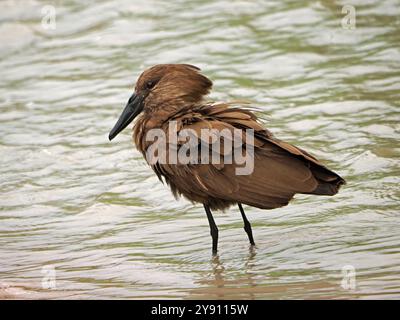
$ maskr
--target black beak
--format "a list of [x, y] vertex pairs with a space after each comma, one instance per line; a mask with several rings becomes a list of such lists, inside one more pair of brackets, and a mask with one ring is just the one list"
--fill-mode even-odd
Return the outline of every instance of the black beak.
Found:
[[122, 113], [119, 118], [117, 122], [109, 134], [109, 139], [110, 141], [114, 138], [133, 121], [136, 116], [142, 111], [144, 106], [142, 97], [139, 96], [134, 93], [130, 98]]

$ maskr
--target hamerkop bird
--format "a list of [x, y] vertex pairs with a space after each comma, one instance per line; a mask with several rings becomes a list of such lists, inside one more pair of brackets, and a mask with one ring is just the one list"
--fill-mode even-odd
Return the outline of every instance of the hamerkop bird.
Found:
[[[133, 138], [137, 148], [144, 156], [161, 181], [165, 180], [175, 197], [181, 195], [192, 202], [203, 204], [211, 230], [213, 254], [217, 252], [218, 238], [218, 230], [210, 210], [227, 208], [237, 203], [251, 245], [255, 245], [250, 223], [246, 217], [242, 204], [264, 209], [271, 209], [286, 206], [296, 193], [334, 196], [345, 181], [340, 176], [327, 168], [306, 151], [274, 137], [271, 132], [264, 128], [254, 113], [247, 108], [240, 108], [227, 103], [214, 103], [204, 101], [213, 84], [207, 77], [201, 74], [199, 68], [186, 64], [161, 64], [152, 67], [144, 71], [137, 80], [135, 90], [109, 136], [110, 141], [136, 118], [138, 118], [133, 128]], [[191, 141], [191, 151], [201, 151], [201, 155], [195, 153], [190, 159], [196, 161], [183, 161], [170, 156], [173, 152], [188, 155], [181, 150], [188, 142], [188, 135], [184, 135], [185, 139], [173, 139], [170, 132], [172, 122], [178, 135], [185, 130], [197, 134], [196, 144]], [[243, 156], [247, 149], [251, 150], [252, 170], [246, 173], [238, 173], [238, 168], [244, 164], [236, 161], [234, 155]], [[166, 139], [158, 141], [158, 150], [149, 156], [156, 141], [149, 138], [149, 132], [158, 133], [165, 132]], [[232, 133], [230, 144], [221, 143], [215, 148], [216, 142], [221, 140], [223, 130]], [[204, 130], [212, 132], [206, 139], [202, 138]], [[211, 153], [213, 158], [222, 161], [210, 161]], [[236, 143], [237, 138], [241, 138], [243, 143]]]

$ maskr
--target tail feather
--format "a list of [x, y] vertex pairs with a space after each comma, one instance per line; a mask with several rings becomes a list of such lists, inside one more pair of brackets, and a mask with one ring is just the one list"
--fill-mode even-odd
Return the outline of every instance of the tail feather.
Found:
[[322, 195], [333, 195], [337, 194], [341, 186], [346, 183], [344, 179], [334, 172], [322, 166], [316, 166], [314, 165], [310, 168], [312, 172], [318, 183], [317, 187], [309, 194]]
[[322, 195], [327, 195], [331, 196], [337, 194], [341, 186], [345, 183], [343, 179], [338, 179], [335, 181], [330, 182], [318, 181], [318, 186], [309, 194]]

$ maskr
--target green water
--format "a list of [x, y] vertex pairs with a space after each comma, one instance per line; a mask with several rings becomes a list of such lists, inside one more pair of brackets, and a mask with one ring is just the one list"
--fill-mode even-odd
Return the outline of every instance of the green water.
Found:
[[[398, 1], [350, 1], [356, 10], [356, 29], [342, 28], [342, 1], [72, 1], [52, 1], [56, 12], [56, 29], [46, 29], [42, 26], [43, 8], [49, 1], [0, 1], [0, 298], [241, 298], [257, 299], [312, 298], [400, 298], [399, 126], [400, 114], [400, 6]], [[156, 63], [180, 62], [197, 65], [214, 81], [213, 100], [247, 100], [267, 118], [267, 127], [278, 136], [311, 152], [343, 176], [349, 182], [336, 197], [297, 196], [288, 207], [267, 211], [246, 207], [247, 215], [252, 224], [257, 247], [250, 251], [238, 208], [214, 215], [220, 230], [219, 256], [212, 258], [208, 222], [201, 206], [174, 200], [168, 189], [161, 184], [132, 145], [130, 130], [126, 130], [110, 144], [107, 135], [133, 90], [134, 82], [143, 69]], [[350, 265], [355, 271], [355, 288], [343, 286], [342, 268]], [[48, 270], [54, 270], [56, 287], [42, 284]]]

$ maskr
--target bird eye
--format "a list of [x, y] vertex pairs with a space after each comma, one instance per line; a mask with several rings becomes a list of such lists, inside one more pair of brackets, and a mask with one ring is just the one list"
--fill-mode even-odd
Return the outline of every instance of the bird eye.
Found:
[[148, 89], [152, 89], [155, 85], [155, 82], [153, 81], [148, 81], [146, 84], [146, 88]]

